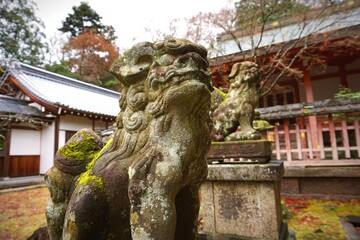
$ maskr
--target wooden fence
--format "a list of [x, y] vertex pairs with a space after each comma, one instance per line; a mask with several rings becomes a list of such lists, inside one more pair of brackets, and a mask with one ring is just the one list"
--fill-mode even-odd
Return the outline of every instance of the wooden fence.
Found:
[[[297, 160], [329, 160], [352, 159], [360, 159], [360, 130], [358, 117], [354, 115], [348, 114], [339, 119], [335, 114], [300, 117], [275, 121], [275, 129], [267, 131], [267, 138], [274, 143], [273, 153], [275, 158], [288, 161]], [[315, 118], [316, 126], [312, 127], [310, 118]], [[312, 134], [316, 135], [315, 139]]]

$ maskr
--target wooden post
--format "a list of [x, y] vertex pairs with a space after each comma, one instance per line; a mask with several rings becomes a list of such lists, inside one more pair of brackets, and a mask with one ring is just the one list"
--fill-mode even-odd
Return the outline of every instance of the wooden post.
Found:
[[329, 127], [330, 138], [332, 151], [333, 160], [338, 160], [338, 152], [336, 138], [335, 127], [333, 119], [332, 114], [330, 114], [328, 115]]
[[354, 125], [355, 136], [357, 149], [358, 155], [359, 158], [360, 156], [360, 129], [359, 125], [360, 125], [358, 120], [354, 120], [353, 126]]
[[[319, 151], [318, 151], [320, 147], [319, 143], [317, 125], [317, 121], [316, 116], [309, 116], [309, 131], [312, 145], [308, 147], [311, 148], [315, 151], [314, 159], [320, 159], [319, 156]], [[313, 102], [314, 100], [313, 91], [312, 87], [310, 74], [308, 70], [304, 67], [303, 71], [306, 100], [308, 102]]]
[[324, 143], [322, 132], [322, 123], [320, 122], [319, 121], [318, 128], [319, 143], [320, 145], [320, 159], [325, 159]]
[[286, 153], [287, 159], [288, 161], [292, 161], [291, 146], [290, 140], [289, 123], [288, 119], [284, 119], [284, 135], [285, 141]]
[[300, 132], [299, 124], [296, 124], [295, 126], [296, 140], [297, 144], [298, 158], [299, 160], [303, 160], [302, 147], [301, 133]]
[[280, 160], [281, 158], [280, 150], [280, 146], [279, 135], [278, 126], [275, 126], [274, 130], [275, 144], [276, 150], [276, 154], [277, 160]]
[[306, 136], [307, 134], [307, 139], [308, 145], [307, 143], [308, 149], [308, 160], [314, 160], [315, 158], [314, 159], [314, 154], [312, 146], [313, 146], [312, 143], [312, 139], [311, 134], [312, 134], [310, 129], [310, 127], [311, 129], [310, 124], [306, 124], [306, 131], [307, 129]]
[[54, 132], [55, 130], [54, 137], [54, 154], [56, 153], [59, 147], [59, 132], [60, 128], [59, 130], [60, 120], [60, 115], [57, 115], [55, 121], [55, 125]]
[[4, 151], [5, 149], [4, 163], [2, 177], [7, 178], [11, 175], [9, 175], [10, 173], [10, 152], [11, 134], [11, 129], [8, 129], [5, 133], [5, 146]]
[[348, 127], [346, 122], [347, 121], [343, 119], [341, 122], [342, 126], [342, 138], [343, 146], [345, 150], [345, 158], [350, 159], [351, 154], [350, 151], [350, 146], [348, 134], [348, 129], [347, 129]]

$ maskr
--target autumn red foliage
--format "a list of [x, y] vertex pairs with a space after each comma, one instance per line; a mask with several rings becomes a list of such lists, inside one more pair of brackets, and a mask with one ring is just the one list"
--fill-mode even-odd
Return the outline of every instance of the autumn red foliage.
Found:
[[76, 37], [70, 39], [68, 43], [63, 48], [64, 53], [68, 58], [67, 64], [79, 75], [79, 79], [99, 85], [101, 84], [101, 79], [108, 74], [111, 65], [119, 56], [119, 51], [117, 47], [110, 42], [111, 41], [106, 40], [104, 36], [93, 31], [90, 31], [83, 33]]

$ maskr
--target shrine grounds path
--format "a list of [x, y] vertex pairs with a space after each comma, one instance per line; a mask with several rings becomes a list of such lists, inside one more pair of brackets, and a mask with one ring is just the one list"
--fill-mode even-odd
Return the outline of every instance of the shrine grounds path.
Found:
[[[282, 198], [283, 207], [283, 214], [286, 221], [288, 221], [290, 229], [296, 231], [296, 240], [318, 239], [325, 240], [347, 240], [347, 234], [341, 222], [349, 215], [355, 215], [360, 216], [360, 200], [339, 201], [307, 199], [298, 199]], [[23, 240], [28, 238], [35, 230], [46, 225], [45, 212], [45, 208], [50, 198], [49, 192], [45, 186], [42, 184], [29, 187], [0, 190], [0, 240]]]

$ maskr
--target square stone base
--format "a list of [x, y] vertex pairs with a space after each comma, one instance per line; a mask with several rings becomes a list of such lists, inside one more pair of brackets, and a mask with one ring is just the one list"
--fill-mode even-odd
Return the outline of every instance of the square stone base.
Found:
[[281, 232], [282, 220], [280, 198], [280, 182], [283, 171], [283, 163], [280, 161], [272, 161], [266, 164], [244, 164], [240, 165], [236, 164], [227, 164], [209, 165], [209, 173], [207, 181], [202, 185], [201, 192], [201, 209], [200, 213], [203, 218], [203, 228], [202, 232], [205, 234], [225, 234], [239, 237], [239, 239], [281, 239]]

